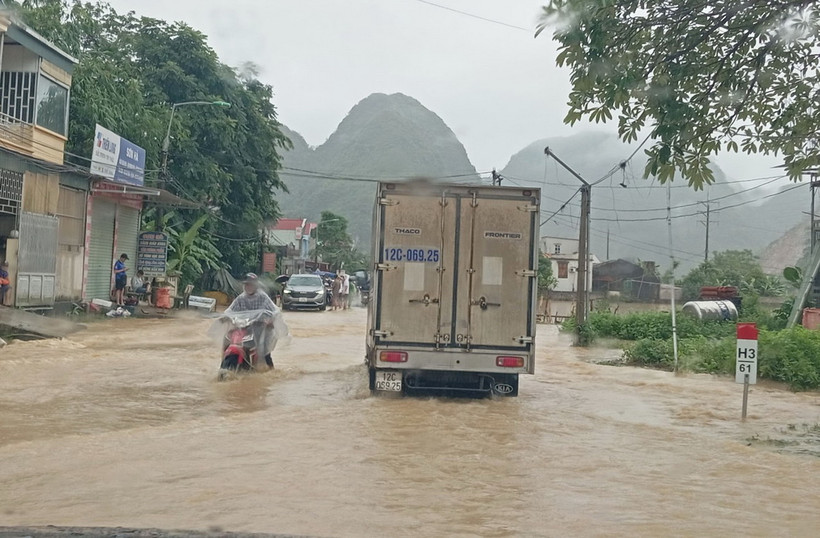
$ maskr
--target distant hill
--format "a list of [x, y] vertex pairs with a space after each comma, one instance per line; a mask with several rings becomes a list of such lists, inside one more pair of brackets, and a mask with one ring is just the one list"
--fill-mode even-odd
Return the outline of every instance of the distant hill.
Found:
[[[355, 105], [324, 144], [312, 149], [299, 133], [283, 128], [295, 147], [284, 155], [285, 170], [281, 174], [291, 193], [278, 197], [284, 216], [317, 219], [322, 210], [330, 210], [349, 218], [351, 234], [366, 251], [369, 246], [376, 179], [458, 176], [446, 181], [480, 182], [462, 144], [443, 120], [416, 100], [403, 94], [373, 94]], [[537, 186], [542, 188], [542, 221], [552, 216], [542, 227], [541, 236], [575, 237], [578, 229], [579, 196], [558, 211], [579, 187], [579, 182], [552, 159], [546, 159], [543, 150], [547, 146], [589, 182], [607, 178], [592, 189], [592, 251], [600, 260], [621, 258], [655, 261], [663, 272], [668, 266], [666, 211], [666, 187], [642, 178], [645, 159], [641, 150], [623, 169], [617, 166], [637, 148], [623, 143], [613, 134], [586, 131], [567, 137], [547, 138], [534, 142], [512, 156], [502, 171], [506, 185]], [[808, 187], [796, 186], [785, 179], [772, 180], [767, 186], [741, 178], [727, 179], [727, 174], [717, 168], [715, 184], [697, 192], [679, 180], [672, 185], [673, 239], [680, 276], [704, 260], [706, 200], [710, 198], [710, 252], [730, 249], [750, 249], [759, 254], [801, 220], [801, 211], [808, 210]], [[759, 177], [775, 177], [779, 171], [761, 170]], [[778, 263], [763, 263], [773, 273], [779, 273]]]
[[808, 260], [810, 248], [810, 219], [803, 217], [800, 222], [786, 232], [781, 236], [764, 248], [760, 255], [760, 260], [764, 271], [771, 274], [781, 274], [784, 268], [790, 266], [799, 266], [804, 267]]
[[[294, 143], [294, 149], [284, 155], [284, 165], [288, 168], [281, 174], [291, 194], [278, 198], [284, 215], [317, 219], [322, 210], [331, 210], [349, 219], [352, 234], [363, 245], [369, 245], [375, 189], [373, 181], [424, 176], [435, 178], [455, 175], [459, 181], [479, 181], [478, 176], [463, 146], [443, 120], [416, 100], [403, 94], [372, 94], [354, 106], [325, 143], [314, 149], [310, 148], [301, 136], [289, 129], [285, 131]], [[363, 181], [345, 180], [352, 178]]]
[[[583, 132], [572, 136], [539, 140], [514, 155], [501, 173], [512, 183], [529, 186], [541, 186], [543, 191], [542, 221], [556, 212], [581, 184], [553, 160], [545, 158], [544, 149], [547, 145], [559, 158], [577, 171], [589, 182], [593, 182], [616, 170], [612, 176], [593, 188], [591, 197], [592, 213], [591, 241], [592, 251], [600, 259], [606, 259], [607, 237], [609, 233], [609, 259], [624, 258], [655, 261], [664, 271], [668, 266], [666, 207], [667, 187], [642, 178], [645, 161], [640, 152], [623, 170], [616, 166], [635, 150], [622, 143], [616, 136], [598, 132]], [[678, 274], [682, 274], [703, 261], [705, 246], [705, 214], [707, 195], [711, 201], [709, 252], [731, 249], [749, 249], [758, 252], [800, 220], [800, 211], [807, 208], [807, 189], [797, 188], [786, 179], [772, 180], [770, 185], [754, 187], [758, 182], [733, 183], [719, 167], [716, 171], [716, 183], [697, 192], [680, 181], [673, 183], [672, 193], [673, 221], [673, 241], [676, 258], [681, 264]], [[541, 229], [542, 236], [574, 237], [578, 234], [579, 195], [570, 203]], [[763, 170], [759, 176], [775, 176], [780, 172]]]

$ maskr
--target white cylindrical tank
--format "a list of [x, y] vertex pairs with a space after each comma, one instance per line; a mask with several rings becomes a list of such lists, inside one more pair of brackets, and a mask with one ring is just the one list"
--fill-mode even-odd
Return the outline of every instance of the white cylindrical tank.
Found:
[[738, 312], [736, 306], [731, 301], [725, 300], [719, 300], [715, 301], [691, 301], [684, 304], [681, 310], [685, 313], [693, 316], [700, 320], [715, 321], [736, 321], [738, 317]]

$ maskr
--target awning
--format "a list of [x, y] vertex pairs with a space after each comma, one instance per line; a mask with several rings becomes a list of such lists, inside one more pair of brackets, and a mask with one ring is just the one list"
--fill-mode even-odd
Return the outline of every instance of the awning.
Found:
[[137, 186], [108, 181], [98, 181], [93, 184], [91, 191], [95, 193], [124, 194], [142, 196], [149, 202], [156, 205], [186, 208], [199, 208], [201, 204], [182, 198], [164, 189], [151, 187]]

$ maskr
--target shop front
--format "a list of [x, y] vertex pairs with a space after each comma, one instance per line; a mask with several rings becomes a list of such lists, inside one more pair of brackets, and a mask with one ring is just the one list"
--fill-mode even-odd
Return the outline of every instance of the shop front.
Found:
[[[83, 289], [84, 300], [99, 299], [110, 299], [113, 282], [113, 264], [120, 254], [126, 253], [132, 263], [126, 265], [130, 269], [135, 266], [141, 213], [144, 196], [153, 192], [149, 189], [128, 188], [111, 182], [95, 181], [87, 203], [86, 262], [85, 279]], [[128, 275], [133, 277], [133, 269]]]

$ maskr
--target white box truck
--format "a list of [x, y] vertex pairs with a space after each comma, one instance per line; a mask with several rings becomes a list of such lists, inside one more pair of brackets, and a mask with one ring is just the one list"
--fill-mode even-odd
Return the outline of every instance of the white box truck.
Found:
[[410, 392], [414, 390], [518, 395], [518, 374], [534, 372], [540, 190], [531, 188], [434, 184], [422, 181], [403, 183], [379, 183], [374, 214], [373, 247], [375, 266], [368, 310], [367, 361], [371, 391]]

